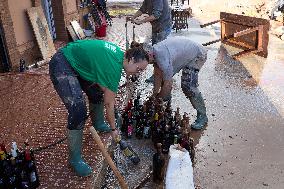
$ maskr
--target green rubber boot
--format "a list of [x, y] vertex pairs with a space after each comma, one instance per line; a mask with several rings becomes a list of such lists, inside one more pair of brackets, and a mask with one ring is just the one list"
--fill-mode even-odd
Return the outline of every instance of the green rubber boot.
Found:
[[91, 175], [93, 171], [91, 167], [83, 160], [81, 155], [82, 149], [82, 144], [83, 130], [69, 130], [68, 128], [67, 135], [68, 140], [69, 158], [69, 162], [72, 167], [75, 171], [77, 175], [82, 176], [87, 176]]
[[104, 133], [110, 132], [111, 130], [111, 129], [105, 121], [104, 116], [104, 107], [103, 103], [98, 104], [94, 104], [90, 103], [89, 106], [91, 114], [92, 123], [97, 132]]
[[206, 114], [206, 109], [205, 105], [204, 100], [200, 92], [194, 95], [194, 96], [189, 98], [191, 103], [193, 107], [193, 108], [197, 110], [197, 118], [193, 124], [191, 126], [192, 129], [200, 130], [201, 129], [208, 123], [208, 118]]

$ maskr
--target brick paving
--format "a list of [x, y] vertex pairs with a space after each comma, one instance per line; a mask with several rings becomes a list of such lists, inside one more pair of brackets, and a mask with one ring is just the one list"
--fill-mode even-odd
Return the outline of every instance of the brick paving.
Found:
[[[0, 75], [1, 114], [0, 118], [1, 122], [0, 136], [2, 141], [7, 145], [7, 149], [10, 149], [10, 145], [12, 141], [16, 141], [18, 146], [22, 146], [24, 141], [28, 139], [31, 147], [35, 148], [48, 145], [65, 137], [66, 119], [67, 113], [64, 107], [54, 89], [47, 75], [21, 74]], [[92, 188], [94, 178], [102, 163], [102, 157], [90, 134], [85, 129], [84, 138], [83, 153], [86, 160], [93, 167], [95, 171], [94, 175], [87, 178], [88, 179], [76, 177], [67, 164], [67, 145], [66, 141], [52, 148], [40, 152], [35, 155], [41, 183], [40, 188]], [[103, 139], [106, 143], [110, 144], [110, 139], [108, 135], [104, 135]], [[87, 125], [90, 125], [89, 120]]]

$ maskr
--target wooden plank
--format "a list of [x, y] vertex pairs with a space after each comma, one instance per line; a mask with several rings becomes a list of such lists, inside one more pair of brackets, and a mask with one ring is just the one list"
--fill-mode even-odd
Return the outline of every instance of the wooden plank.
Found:
[[244, 56], [248, 55], [252, 53], [256, 53], [260, 51], [256, 49], [248, 49], [250, 50], [245, 50], [240, 52], [233, 55], [232, 54], [232, 58], [237, 59]]
[[215, 24], [221, 21], [222, 20], [215, 20], [217, 21], [213, 21], [199, 26], [202, 28], [207, 27], [207, 26]]
[[259, 29], [259, 27], [253, 27], [255, 28], [250, 28], [243, 30], [239, 32], [234, 33], [233, 37], [234, 35], [234, 37], [238, 37], [248, 34], [252, 32], [258, 31]]
[[223, 39], [219, 39], [215, 40], [205, 43], [201, 44], [204, 46], [207, 46], [221, 41]]
[[47, 22], [42, 9], [41, 7], [33, 7], [27, 10], [27, 11], [29, 19], [32, 25], [33, 30], [38, 44], [41, 54], [44, 60], [50, 58], [54, 55], [56, 51], [54, 45], [48, 26]]
[[75, 33], [79, 39], [85, 39], [86, 38], [85, 34], [83, 30], [79, 24], [76, 20], [74, 20], [70, 22], [73, 29]]
[[225, 35], [225, 25], [224, 21], [221, 20], [221, 39], [224, 39]]
[[67, 25], [67, 30], [71, 37], [73, 41], [79, 40], [79, 39], [76, 34], [75, 31], [74, 31], [72, 26], [70, 24], [68, 27]]
[[[263, 51], [263, 39], [260, 37], [258, 37], [258, 44], [257, 48], [259, 51]], [[263, 26], [261, 25], [260, 24], [258, 32], [258, 36], [263, 36]]]
[[221, 12], [220, 15], [220, 19], [225, 20], [227, 22], [231, 22], [240, 24], [245, 26], [252, 27], [256, 27], [256, 26], [269, 24], [269, 20], [264, 19], [260, 18], [253, 17], [241, 15], [228, 13], [224, 12]]
[[[231, 39], [232, 40], [237, 37], [238, 37], [248, 34], [252, 32], [258, 31], [259, 29], [259, 27], [256, 27], [254, 28], [243, 30], [239, 32], [237, 32], [232, 35], [228, 36], [224, 36], [222, 34], [221, 32], [221, 36], [223, 36], [223, 37], [220, 39], [215, 40], [205, 43], [201, 44], [204, 46], [207, 46], [215, 43], [218, 42], [222, 41], [223, 42], [227, 41]], [[252, 46], [248, 46], [244, 44], [242, 45], [249, 49], [251, 48], [255, 48]], [[230, 41], [233, 43], [234, 43], [234, 41]], [[261, 45], [263, 44], [261, 43], [260, 43]]]

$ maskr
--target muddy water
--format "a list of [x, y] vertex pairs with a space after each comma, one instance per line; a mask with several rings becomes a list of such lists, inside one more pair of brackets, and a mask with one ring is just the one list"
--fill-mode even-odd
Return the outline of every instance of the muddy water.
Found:
[[[281, 136], [284, 134], [283, 125], [284, 121], [281, 113], [271, 100], [273, 97], [268, 95], [252, 76], [249, 71], [245, 68], [241, 62], [232, 61], [227, 55], [225, 50], [221, 48], [218, 52], [213, 51], [209, 52], [209, 59], [200, 74], [200, 89], [205, 97], [209, 118], [209, 122], [205, 131], [194, 133], [201, 138], [196, 138], [197, 143], [196, 148], [197, 154], [195, 168], [195, 183], [203, 188], [245, 188], [249, 186], [252, 188], [260, 188], [270, 186], [269, 188], [278, 188], [283, 185], [283, 165], [281, 158], [284, 152], [283, 146], [280, 145], [284, 142]], [[275, 94], [282, 93], [278, 89], [270, 92]], [[181, 96], [179, 98], [181, 102], [186, 99]], [[278, 105], [283, 107], [283, 102]], [[180, 104], [179, 106], [185, 107]]]
[[[209, 123], [205, 131], [195, 133], [200, 139], [196, 138], [196, 148], [197, 154], [195, 168], [195, 184], [203, 188], [282, 188], [284, 184], [283, 174], [284, 166], [282, 159], [284, 152], [283, 142], [284, 126], [283, 112], [284, 108], [283, 91], [283, 70], [284, 58], [283, 54], [284, 42], [270, 34], [269, 51], [269, 55], [267, 59], [261, 58], [253, 55], [241, 58], [239, 62], [231, 59], [229, 55], [236, 53], [238, 50], [227, 46], [216, 49], [210, 49], [208, 59], [200, 74], [200, 89], [206, 99], [206, 103], [209, 117]], [[180, 92], [176, 106], [182, 106], [184, 98]], [[207, 16], [212, 16], [209, 11], [215, 7], [206, 6], [202, 7], [207, 10]], [[206, 20], [206, 14], [198, 14], [197, 17]], [[191, 109], [190, 102], [187, 108]], [[201, 40], [198, 36], [195, 39]], [[223, 2], [213, 2], [221, 4]]]

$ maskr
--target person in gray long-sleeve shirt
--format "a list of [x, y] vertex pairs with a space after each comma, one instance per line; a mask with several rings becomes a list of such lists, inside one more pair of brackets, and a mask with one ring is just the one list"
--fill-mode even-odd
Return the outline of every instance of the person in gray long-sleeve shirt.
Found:
[[201, 129], [207, 124], [208, 120], [206, 113], [206, 109], [205, 105], [204, 100], [201, 93], [198, 88], [198, 74], [200, 70], [206, 61], [207, 57], [207, 50], [201, 45], [187, 38], [183, 37], [170, 37], [152, 46], [147, 45], [149, 44], [144, 44], [144, 48], [152, 58], [154, 62], [154, 82], [153, 95], [159, 97], [163, 98], [165, 100], [170, 100], [172, 85], [173, 81], [172, 77], [182, 69], [181, 83], [181, 87], [184, 93], [191, 103], [193, 108], [197, 110], [197, 118], [191, 126], [194, 129]]
[[[170, 34], [172, 25], [171, 12], [170, 8], [168, 4], [168, 0], [144, 0], [142, 5], [138, 11], [131, 17], [127, 17], [127, 20], [130, 20], [137, 24], [141, 24], [143, 23], [150, 22], [152, 26], [152, 44], [155, 44], [165, 39]], [[135, 19], [137, 18], [143, 14], [148, 14], [149, 16], [143, 19]]]
[[[168, 37], [171, 32], [172, 25], [171, 10], [168, 4], [168, 0], [144, 0], [142, 5], [138, 11], [131, 17], [126, 17], [126, 21], [130, 20], [135, 23], [138, 24], [147, 23], [145, 22], [150, 22], [152, 26], [152, 45], [153, 45], [164, 40]], [[143, 19], [135, 19], [137, 18], [143, 14], [148, 14], [149, 16]], [[150, 83], [153, 82], [153, 74], [150, 78], [146, 79], [146, 82]]]

